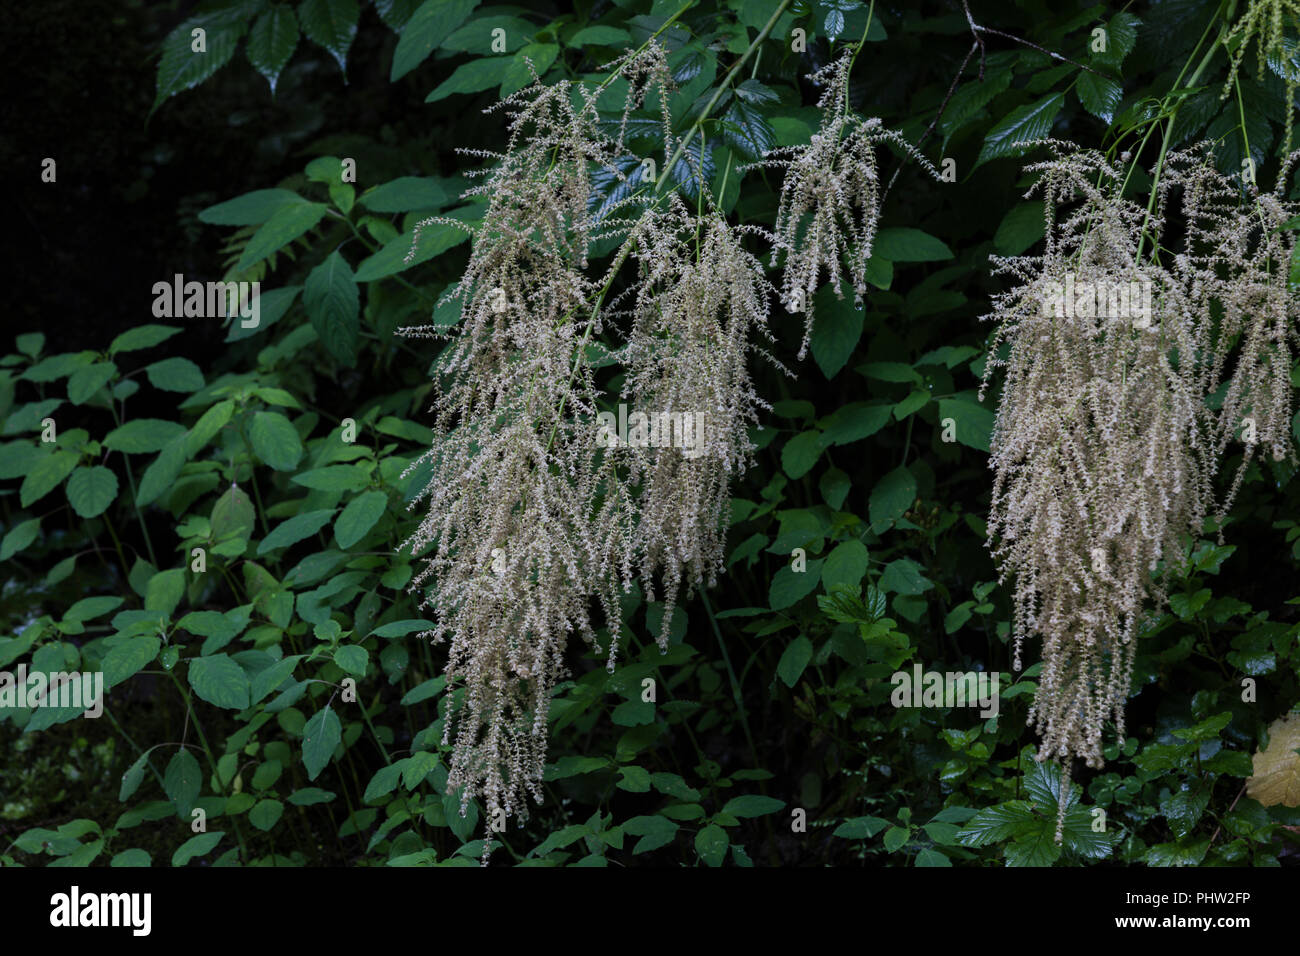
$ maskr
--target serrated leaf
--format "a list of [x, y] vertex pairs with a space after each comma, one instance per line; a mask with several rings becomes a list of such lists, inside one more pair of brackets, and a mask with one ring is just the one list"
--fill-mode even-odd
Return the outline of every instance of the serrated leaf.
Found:
[[909, 510], [916, 498], [917, 488], [915, 479], [907, 468], [901, 466], [888, 473], [878, 481], [872, 491], [869, 502], [869, 510], [871, 525], [878, 532], [889, 528]]
[[287, 189], [275, 188], [253, 191], [206, 208], [198, 213], [198, 219], [207, 224], [234, 226], [257, 225], [266, 222], [279, 212], [288, 207], [308, 205], [308, 201], [295, 192]]
[[277, 471], [291, 471], [296, 468], [303, 454], [303, 448], [297, 431], [285, 416], [277, 412], [259, 411], [254, 414], [249, 430], [249, 437], [254, 453], [264, 462]]
[[165, 792], [174, 805], [177, 812], [182, 818], [188, 818], [201, 789], [202, 781], [202, 773], [199, 763], [186, 747], [180, 747], [170, 760], [164, 774], [163, 783]]
[[127, 454], [140, 454], [160, 451], [180, 435], [184, 435], [188, 429], [178, 423], [169, 420], [143, 418], [130, 421], [108, 433], [103, 440], [103, 445], [107, 448]]
[[976, 163], [976, 167], [994, 159], [1021, 154], [1026, 150], [1020, 144], [1048, 138], [1056, 118], [1064, 104], [1064, 93], [1051, 93], [1036, 102], [1018, 107], [1013, 110], [986, 135], [984, 143]]
[[303, 731], [303, 758], [309, 780], [314, 781], [328, 762], [342, 738], [342, 727], [337, 715], [328, 704], [307, 721]]
[[390, 72], [390, 82], [394, 82], [418, 66], [448, 37], [461, 25], [478, 4], [478, 0], [427, 0], [413, 12], [404, 26], [394, 54]]
[[298, 9], [298, 18], [302, 31], [314, 42], [329, 51], [334, 56], [345, 76], [347, 55], [356, 34], [360, 8], [356, 0], [303, 0]]
[[162, 390], [186, 393], [198, 391], [205, 386], [204, 376], [198, 365], [188, 359], [181, 357], [172, 357], [152, 364], [146, 367], [146, 374], [150, 382], [154, 387]]
[[247, 57], [256, 70], [268, 80], [273, 95], [280, 75], [296, 48], [299, 37], [297, 20], [292, 8], [286, 4], [275, 4], [258, 17], [251, 30], [246, 50]]
[[360, 306], [357, 282], [347, 261], [336, 250], [308, 275], [303, 292], [303, 301], [310, 320], [324, 346], [338, 361], [349, 367], [355, 364], [357, 344], [360, 336]]
[[116, 474], [105, 466], [78, 467], [70, 476], [67, 483], [66, 490], [69, 502], [79, 517], [87, 519], [97, 516], [105, 511], [115, 498], [118, 490], [118, 480]]
[[388, 503], [387, 494], [382, 491], [368, 491], [351, 500], [337, 519], [334, 526], [334, 537], [339, 546], [344, 549], [350, 548], [364, 538], [387, 510]]
[[327, 204], [315, 202], [302, 202], [283, 206], [262, 224], [246, 245], [236, 268], [240, 272], [244, 271], [303, 235], [318, 224], [328, 209]]
[[1300, 807], [1300, 741], [1300, 714], [1292, 714], [1274, 721], [1268, 728], [1269, 742], [1267, 747], [1252, 757], [1253, 773], [1247, 781], [1247, 794], [1263, 806], [1277, 806]]
[[223, 653], [194, 658], [189, 665], [188, 682], [200, 698], [216, 706], [234, 710], [243, 710], [249, 706], [249, 681], [243, 669], [231, 658]]

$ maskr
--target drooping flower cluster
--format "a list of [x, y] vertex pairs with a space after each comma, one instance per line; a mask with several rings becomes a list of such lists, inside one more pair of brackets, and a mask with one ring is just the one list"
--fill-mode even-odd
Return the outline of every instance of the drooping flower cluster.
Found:
[[848, 83], [852, 58], [850, 50], [808, 78], [826, 88], [817, 104], [822, 112], [821, 125], [808, 144], [770, 150], [759, 165], [786, 170], [773, 235], [774, 261], [783, 253], [785, 258], [781, 295], [787, 311], [805, 312], [805, 335], [798, 355], [803, 359], [814, 327], [814, 298], [823, 269], [828, 273], [831, 286], [841, 298], [840, 281], [847, 278], [859, 307], [867, 289], [867, 264], [871, 256], [880, 216], [880, 186], [876, 147], [885, 142], [895, 143], [936, 179], [940, 176], [928, 160], [896, 132], [885, 128], [878, 118], [861, 118], [848, 109]]
[[[747, 430], [761, 406], [746, 369], [752, 331], [766, 320], [769, 286], [735, 230], [713, 209], [699, 217], [672, 193], [621, 219], [609, 213], [645, 206], [644, 186], [612, 204], [593, 202], [593, 172], [603, 170], [632, 187], [622, 143], [628, 112], [652, 93], [666, 103], [669, 82], [662, 49], [654, 44], [613, 64], [630, 85], [622, 124], [605, 121], [594, 107], [600, 91], [566, 83], [532, 86], [503, 102], [512, 110], [510, 143], [476, 192], [489, 198], [464, 274], [448, 298], [460, 303], [461, 320], [451, 334], [426, 326], [402, 332], [451, 338], [436, 364], [433, 447], [406, 472], [422, 474], [424, 518], [408, 546], [427, 561], [411, 584], [436, 625], [427, 636], [451, 642], [447, 674], [464, 699], [447, 715], [443, 740], [453, 745], [448, 788], [486, 801], [489, 820], [499, 811], [524, 818], [529, 796], [540, 802], [550, 697], [565, 670], [564, 653], [574, 632], [596, 646], [599, 616], [610, 632], [609, 667], [619, 649], [620, 595], [640, 580], [651, 601], [658, 588], [666, 602], [662, 646], [680, 588], [712, 584], [722, 566], [728, 483], [750, 460]], [[622, 398], [665, 423], [672, 439], [644, 446], [602, 442], [601, 416], [612, 398]], [[628, 342], [613, 356], [625, 369], [623, 395], [608, 396], [600, 376], [596, 338], [630, 316]], [[598, 281], [586, 276], [588, 245], [607, 235], [623, 235], [613, 263]], [[622, 292], [605, 301], [629, 261], [637, 273]]]
[[[1243, 438], [1243, 469], [1257, 445], [1266, 444], [1280, 457], [1288, 446], [1290, 341], [1298, 301], [1286, 284], [1291, 238], [1275, 229], [1291, 214], [1277, 195], [1242, 204], [1238, 188], [1213, 168], [1204, 149], [1169, 156], [1152, 213], [1122, 196], [1125, 173], [1099, 153], [1050, 142], [1055, 158], [1029, 167], [1045, 207], [1046, 239], [1042, 255], [993, 260], [1018, 285], [994, 298], [994, 333], [984, 385], [997, 367], [1007, 371], [991, 442], [995, 478], [988, 527], [992, 552], [1005, 576], [1014, 576], [1015, 667], [1019, 668], [1024, 638], [1035, 633], [1043, 637], [1043, 668], [1030, 719], [1042, 737], [1039, 759], [1061, 758], [1067, 779], [1071, 757], [1101, 766], [1103, 725], [1111, 719], [1122, 733], [1136, 642], [1144, 613], [1164, 605], [1164, 581], [1185, 555], [1185, 535], [1197, 535], [1215, 505], [1213, 481], [1235, 435]], [[1175, 220], [1181, 226], [1181, 250], [1177, 255], [1160, 245]], [[1216, 411], [1207, 400], [1217, 393], [1223, 400]]]

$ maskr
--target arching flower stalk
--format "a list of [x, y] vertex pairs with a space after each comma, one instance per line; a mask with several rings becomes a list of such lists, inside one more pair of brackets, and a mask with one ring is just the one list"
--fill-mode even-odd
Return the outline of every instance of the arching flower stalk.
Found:
[[[1032, 191], [1044, 200], [1047, 230], [1043, 255], [994, 260], [996, 270], [1017, 280], [1016, 287], [994, 298], [991, 319], [997, 322], [983, 387], [996, 367], [1007, 370], [991, 441], [990, 466], [995, 473], [988, 527], [991, 550], [1004, 578], [1014, 576], [1015, 667], [1019, 670], [1025, 637], [1041, 634], [1043, 667], [1030, 719], [1042, 738], [1038, 759], [1060, 758], [1067, 789], [1072, 758], [1101, 767], [1103, 725], [1113, 720], [1122, 736], [1137, 636], [1143, 616], [1164, 606], [1166, 580], [1184, 561], [1186, 535], [1196, 536], [1214, 505], [1213, 481], [1220, 461], [1247, 412], [1255, 415], [1260, 441], [1278, 448], [1287, 442], [1289, 390], [1277, 373], [1291, 367], [1284, 331], [1295, 316], [1295, 297], [1284, 285], [1289, 239], [1265, 231], [1285, 214], [1276, 197], [1252, 210], [1239, 208], [1232, 187], [1198, 152], [1170, 156], [1154, 216], [1121, 195], [1125, 172], [1095, 152], [1050, 142], [1056, 158], [1027, 168], [1041, 175]], [[1143, 230], [1159, 239], [1175, 211], [1186, 221], [1183, 254], [1139, 257]], [[1205, 401], [1224, 384], [1224, 404], [1216, 414]], [[1222, 381], [1233, 348], [1238, 358], [1233, 376]]]
[[867, 263], [871, 256], [880, 216], [880, 188], [876, 146], [888, 142], [897, 145], [937, 180], [940, 176], [931, 163], [899, 134], [884, 127], [878, 118], [861, 118], [848, 109], [848, 80], [853, 57], [850, 49], [808, 78], [825, 89], [817, 104], [822, 112], [821, 125], [808, 144], [769, 150], [757, 167], [782, 168], [785, 173], [773, 235], [773, 264], [784, 254], [785, 262], [780, 296], [787, 311], [805, 313], [805, 331], [798, 357], [804, 359], [814, 324], [814, 298], [824, 269], [832, 287], [842, 299], [841, 279], [847, 279], [859, 308], [867, 289]]

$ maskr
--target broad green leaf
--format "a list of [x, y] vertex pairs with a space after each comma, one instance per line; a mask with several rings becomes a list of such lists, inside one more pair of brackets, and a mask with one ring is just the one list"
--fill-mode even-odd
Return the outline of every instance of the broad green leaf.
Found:
[[438, 178], [406, 176], [395, 179], [363, 194], [358, 201], [374, 212], [391, 213], [440, 208], [455, 198], [455, 193]]
[[782, 809], [786, 805], [783, 801], [770, 797], [754, 794], [750, 794], [732, 798], [723, 806], [723, 812], [739, 818], [753, 818], [774, 813]]
[[811, 470], [819, 459], [826, 446], [826, 441], [823, 433], [815, 429], [803, 432], [790, 438], [783, 447], [781, 459], [783, 471], [792, 479], [801, 478]]
[[394, 82], [419, 65], [463, 22], [478, 4], [478, 0], [426, 0], [410, 17], [403, 29], [393, 57], [390, 73], [390, 82]]
[[284, 415], [271, 411], [259, 411], [254, 414], [249, 430], [249, 438], [254, 452], [263, 461], [277, 471], [292, 471], [297, 465], [303, 454], [303, 448], [297, 431]]
[[279, 821], [284, 811], [284, 805], [281, 801], [271, 798], [263, 798], [249, 812], [249, 820], [255, 828], [264, 831], [270, 831]]
[[303, 303], [313, 327], [326, 349], [340, 362], [348, 366], [354, 365], [360, 332], [360, 306], [357, 282], [346, 260], [336, 250], [308, 275], [303, 292]]
[[[942, 437], [946, 437], [950, 433], [962, 444], [986, 452], [990, 450], [990, 438], [995, 416], [993, 412], [981, 405], [968, 401], [953, 399], [940, 399], [939, 404], [939, 423]], [[950, 420], [952, 428], [949, 433]]]
[[888, 563], [881, 576], [879, 585], [882, 590], [903, 595], [918, 596], [935, 585], [924, 576], [920, 566], [910, 559], [902, 558]]
[[1010, 209], [1003, 218], [994, 236], [994, 248], [1001, 256], [1019, 256], [1044, 237], [1046, 228], [1042, 201], [1035, 202], [1021, 202]]
[[294, 191], [276, 188], [256, 190], [206, 208], [198, 213], [198, 219], [202, 222], [215, 225], [238, 226], [262, 224], [287, 207], [309, 205], [308, 201]]
[[274, 4], [255, 21], [250, 32], [246, 53], [250, 62], [268, 81], [273, 96], [279, 76], [291, 57], [298, 42], [299, 34], [297, 20], [292, 8], [286, 4]]
[[175, 807], [177, 813], [183, 818], [188, 818], [201, 790], [203, 775], [198, 761], [187, 747], [181, 746], [169, 761], [163, 777], [164, 791]]
[[242, 537], [246, 538], [251, 534], [255, 523], [255, 509], [248, 495], [232, 483], [232, 486], [218, 498], [213, 507], [210, 518], [211, 533], [214, 541], [219, 541]]
[[139, 635], [125, 640], [111, 648], [103, 659], [101, 666], [105, 690], [115, 687], [136, 674], [155, 660], [161, 646], [160, 638], [149, 635]]
[[333, 657], [336, 664], [345, 671], [359, 677], [364, 677], [368, 666], [369, 658], [368, 652], [361, 646], [348, 644], [340, 646], [335, 649]]
[[191, 838], [181, 845], [173, 854], [172, 867], [185, 867], [192, 859], [205, 855], [215, 848], [224, 835], [224, 831], [211, 831]]
[[179, 423], [163, 419], [142, 418], [130, 421], [108, 433], [103, 440], [104, 447], [127, 454], [141, 454], [161, 451], [165, 446], [179, 435], [185, 434], [187, 429]]
[[73, 509], [79, 517], [88, 519], [97, 516], [105, 511], [115, 498], [118, 490], [118, 480], [115, 473], [107, 467], [106, 466], [80, 467], [73, 471], [68, 480], [66, 487], [68, 499]]
[[356, 33], [360, 10], [357, 0], [304, 0], [298, 7], [298, 18], [302, 31], [315, 43], [323, 47], [332, 54], [345, 74], [347, 55]]
[[892, 227], [879, 230], [873, 246], [873, 254], [893, 262], [917, 262], [940, 261], [954, 258], [954, 254], [948, 246], [937, 238], [918, 229], [907, 227]]
[[327, 704], [307, 721], [303, 731], [303, 758], [309, 780], [314, 781], [328, 762], [342, 738], [342, 729], [338, 715]]
[[[503, 78], [500, 89], [500, 97], [507, 97], [535, 82], [532, 70], [536, 71], [537, 76], [544, 77], [547, 71], [555, 61], [559, 52], [559, 45], [552, 43], [530, 43], [516, 53]], [[529, 70], [529, 62], [533, 67]]]
[[[360, 263], [355, 277], [358, 282], [369, 282], [390, 276], [429, 260], [468, 240], [470, 235], [466, 230], [442, 223], [435, 223], [421, 230], [416, 243], [414, 229], [403, 233], [385, 244], [383, 248]], [[467, 219], [469, 211], [466, 206], [444, 214], [452, 218]], [[412, 251], [413, 245], [415, 251], [409, 262], [405, 259]]]
[[832, 379], [844, 366], [857, 346], [863, 328], [864, 314], [862, 310], [854, 306], [852, 298], [838, 298], [829, 284], [820, 289], [815, 298], [814, 327], [810, 343], [814, 359], [827, 379]]
[[39, 459], [26, 476], [20, 488], [20, 505], [25, 508], [54, 490], [77, 466], [79, 455], [71, 450], [60, 449]]
[[778, 675], [787, 686], [791, 688], [795, 687], [812, 657], [814, 648], [810, 640], [805, 635], [801, 634], [787, 646], [778, 663], [777, 670]]
[[257, 704], [269, 694], [278, 689], [292, 674], [298, 662], [302, 659], [302, 655], [292, 655], [272, 664], [256, 674], [251, 681], [250, 696], [250, 704]]
[[773, 577], [769, 592], [769, 603], [774, 610], [780, 610], [792, 606], [815, 589], [820, 581], [821, 561], [808, 561], [805, 571], [795, 572], [788, 561]]
[[821, 576], [823, 585], [829, 593], [836, 584], [843, 584], [856, 589], [860, 584], [869, 564], [868, 548], [858, 540], [850, 540], [839, 543], [831, 552], [824, 562]]
[[186, 461], [186, 435], [182, 434], [170, 441], [160, 452], [157, 458], [147, 467], [142, 476], [137, 491], [136, 504], [142, 506], [151, 503], [165, 493], [171, 490]]
[[347, 549], [362, 540], [384, 514], [388, 506], [387, 494], [382, 491], [368, 491], [350, 500], [334, 524], [334, 537], [340, 548]]
[[75, 405], [81, 405], [96, 395], [117, 373], [117, 366], [111, 362], [104, 361], [85, 366], [74, 373], [69, 379], [67, 388], [69, 400]]
[[194, 392], [203, 388], [205, 384], [203, 373], [196, 363], [181, 357], [172, 357], [152, 364], [146, 367], [146, 374], [151, 384], [155, 387], [163, 390], [186, 393]]
[[977, 167], [990, 160], [1024, 153], [1026, 147], [1019, 144], [1042, 140], [1050, 135], [1056, 117], [1064, 104], [1064, 93], [1051, 93], [1036, 102], [1015, 108], [987, 134], [976, 164]]
[[35, 541], [40, 531], [40, 518], [32, 518], [13, 525], [0, 542], [0, 561], [6, 561], [14, 555], [24, 550]]
[[225, 654], [215, 654], [193, 659], [189, 665], [188, 682], [200, 698], [216, 706], [234, 710], [243, 710], [249, 706], [249, 681], [243, 669], [231, 658]]
[[702, 860], [709, 866], [714, 867], [720, 866], [724, 860], [729, 841], [728, 833], [722, 828], [714, 824], [710, 824], [697, 833], [695, 839], [695, 847]]
[[1112, 122], [1114, 114], [1124, 96], [1120, 84], [1109, 78], [1099, 76], [1082, 70], [1078, 75], [1075, 89], [1082, 104], [1087, 111], [1108, 124]]
[[317, 225], [328, 209], [326, 203], [304, 202], [287, 205], [278, 210], [260, 227], [247, 244], [236, 268], [242, 272], [301, 236]]
[[458, 66], [451, 76], [432, 91], [425, 99], [425, 103], [435, 102], [455, 94], [480, 92], [498, 86], [502, 82], [513, 61], [512, 57], [503, 55], [476, 59]]
[[[239, 40], [246, 28], [245, 18], [247, 5], [235, 6], [200, 14], [181, 23], [164, 39], [156, 76], [156, 92], [150, 115], [170, 96], [198, 85], [213, 75], [232, 58]], [[196, 29], [204, 30], [202, 48], [196, 50], [197, 41], [191, 32]]]
[[148, 757], [148, 751], [135, 760], [122, 776], [118, 796], [119, 802], [124, 802], [132, 796], [142, 782], [147, 765]]
[[869, 504], [870, 521], [874, 530], [882, 531], [893, 525], [912, 505], [916, 498], [917, 488], [915, 479], [907, 468], [900, 466], [887, 474], [876, 484], [871, 493]]
[[110, 867], [121, 868], [138, 868], [151, 866], [151, 858], [148, 852], [140, 848], [130, 848], [115, 855], [110, 862]]
[[262, 555], [277, 548], [288, 547], [315, 534], [328, 523], [334, 514], [334, 509], [323, 509], [304, 513], [280, 523], [258, 545], [258, 554]]
[[150, 576], [145, 588], [145, 610], [160, 611], [167, 615], [171, 615], [179, 604], [184, 593], [185, 581], [183, 568], [175, 568], [155, 573]]

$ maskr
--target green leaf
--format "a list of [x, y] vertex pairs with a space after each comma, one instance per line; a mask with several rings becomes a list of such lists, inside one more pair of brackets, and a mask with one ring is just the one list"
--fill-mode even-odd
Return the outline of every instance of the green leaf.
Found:
[[61, 449], [40, 458], [27, 474], [20, 488], [20, 505], [25, 508], [54, 490], [76, 467], [80, 456], [75, 452]]
[[422, 619], [407, 619], [388, 623], [372, 631], [370, 635], [386, 638], [401, 637], [414, 632], [432, 629], [435, 625], [430, 621]]
[[1017, 144], [1040, 140], [1048, 137], [1054, 124], [1055, 118], [1064, 104], [1064, 93], [1051, 93], [1036, 102], [1018, 107], [1012, 111], [988, 133], [976, 163], [976, 167], [990, 160], [1024, 153], [1026, 147]]
[[724, 860], [730, 837], [724, 829], [714, 824], [710, 824], [699, 831], [695, 838], [695, 847], [702, 860], [709, 866], [714, 867], [720, 866]]
[[198, 213], [198, 219], [206, 224], [233, 226], [258, 225], [266, 222], [276, 214], [289, 207], [309, 205], [308, 201], [297, 193], [287, 189], [276, 188], [256, 190], [206, 208]]
[[869, 564], [869, 555], [867, 547], [860, 541], [856, 540], [843, 541], [830, 552], [823, 566], [821, 578], [823, 585], [828, 593], [837, 584], [857, 588], [866, 572]]
[[148, 751], [137, 758], [122, 776], [119, 791], [119, 802], [125, 802], [136, 791], [143, 780], [148, 758]]
[[118, 490], [118, 479], [113, 471], [104, 466], [78, 467], [68, 479], [66, 490], [69, 502], [79, 517], [87, 519], [97, 516], [105, 511], [115, 498]]
[[40, 384], [47, 384], [69, 376], [92, 363], [94, 359], [94, 352], [65, 353], [48, 357], [30, 367], [20, 376], [22, 380]]
[[360, 336], [359, 312], [360, 308], [357, 282], [346, 260], [336, 250], [308, 275], [303, 292], [303, 302], [311, 322], [324, 346], [338, 361], [350, 367], [355, 364], [357, 344]]
[[298, 17], [302, 30], [312, 41], [328, 50], [334, 57], [345, 74], [347, 54], [355, 36], [360, 15], [360, 8], [356, 0], [303, 0], [298, 9]]
[[151, 858], [148, 852], [140, 848], [130, 848], [115, 855], [110, 862], [110, 867], [121, 868], [132, 868], [149, 867], [151, 863]]
[[1035, 202], [1021, 202], [1010, 209], [1003, 218], [994, 237], [994, 248], [1001, 256], [1017, 256], [1022, 254], [1045, 236], [1044, 206], [1040, 200]]
[[189, 817], [201, 790], [202, 774], [198, 761], [190, 752], [188, 748], [181, 746], [169, 761], [163, 777], [164, 791], [181, 817]]
[[14, 555], [25, 549], [36, 540], [40, 530], [40, 518], [32, 518], [12, 526], [0, 543], [0, 561], [6, 561]]
[[360, 491], [369, 486], [369, 472], [366, 466], [350, 465], [333, 465], [302, 472], [292, 477], [291, 482], [311, 489], [331, 492]]
[[69, 400], [75, 405], [80, 405], [92, 398], [115, 376], [118, 370], [113, 362], [98, 362], [79, 369], [69, 379], [67, 387]]
[[819, 459], [826, 446], [825, 438], [821, 432], [815, 429], [802, 432], [788, 440], [782, 450], [782, 468], [791, 479], [801, 478], [811, 470]]
[[569, 39], [568, 46], [576, 48], [587, 44], [601, 46], [620, 48], [633, 46], [630, 35], [625, 30], [610, 26], [600, 25], [591, 25], [580, 30]]
[[1015, 800], [1006, 802], [981, 810], [965, 824], [956, 836], [956, 841], [962, 845], [972, 847], [987, 846], [1032, 831], [1039, 826], [1039, 818], [1035, 816], [1027, 800]]
[[363, 796], [363, 802], [370, 803], [378, 800], [390, 794], [396, 787], [401, 777], [402, 768], [400, 763], [381, 767], [373, 776], [367, 786]]
[[760, 160], [775, 144], [775, 133], [756, 105], [745, 101], [741, 98], [735, 98], [721, 120], [723, 141], [751, 162]]
[[830, 285], [826, 285], [816, 294], [814, 327], [810, 343], [814, 359], [827, 379], [833, 378], [845, 365], [858, 344], [863, 327], [864, 313], [853, 305], [853, 300], [848, 298], [839, 299]]
[[334, 525], [334, 537], [339, 546], [344, 549], [350, 548], [364, 538], [387, 510], [388, 503], [387, 494], [382, 491], [369, 491], [352, 499], [339, 516]]
[[223, 653], [194, 658], [189, 665], [188, 682], [200, 698], [216, 706], [234, 710], [243, 710], [249, 706], [249, 681], [243, 669], [231, 658]]
[[879, 585], [882, 590], [903, 595], [918, 595], [933, 587], [933, 583], [922, 574], [920, 566], [910, 559], [902, 558], [890, 562], [885, 568], [880, 579]]
[[338, 716], [328, 704], [309, 719], [304, 727], [303, 758], [309, 780], [314, 781], [328, 762], [342, 738], [342, 728]]
[[642, 837], [632, 849], [634, 855], [664, 846], [673, 841], [679, 828], [677, 824], [665, 817], [656, 814], [633, 817], [621, 825], [626, 834]]
[[256, 674], [251, 681], [250, 694], [250, 704], [256, 705], [269, 694], [278, 689], [293, 672], [297, 663], [301, 660], [303, 655], [292, 655], [272, 664]]
[[993, 412], [981, 405], [962, 400], [952, 399], [939, 399], [939, 422], [942, 435], [946, 430], [950, 419], [953, 427], [952, 433], [958, 442], [986, 453], [990, 451], [990, 439], [995, 417]]
[[288, 802], [297, 806], [311, 806], [332, 801], [336, 795], [332, 792], [317, 788], [304, 788], [294, 792], [288, 797]]
[[258, 545], [258, 554], [262, 555], [272, 550], [290, 546], [315, 534], [329, 522], [335, 512], [333, 508], [307, 512], [280, 523]]
[[869, 437], [877, 432], [892, 419], [892, 406], [887, 404], [873, 405], [857, 402], [842, 406], [824, 421], [824, 436], [827, 442], [832, 445], [848, 444]]
[[795, 572], [789, 563], [780, 568], [773, 577], [769, 590], [769, 603], [774, 610], [781, 610], [793, 605], [816, 589], [820, 579], [821, 561], [809, 561], [805, 570], [801, 572]]
[[212, 540], [220, 541], [249, 536], [253, 529], [255, 521], [255, 510], [249, 496], [232, 483], [230, 488], [218, 498], [213, 507], [210, 518]]
[[157, 457], [146, 469], [138, 486], [136, 504], [143, 506], [152, 502], [165, 493], [171, 490], [186, 461], [186, 435], [179, 435], [164, 447]]
[[16, 346], [21, 353], [33, 358], [39, 355], [45, 344], [45, 333], [36, 332], [17, 335], [15, 341]]
[[303, 448], [297, 431], [284, 415], [271, 411], [259, 411], [254, 414], [249, 430], [249, 437], [253, 450], [261, 460], [277, 471], [292, 471], [297, 465], [303, 454]]
[[156, 659], [161, 645], [160, 638], [149, 635], [140, 635], [118, 643], [104, 656], [101, 666], [105, 690], [111, 689], [133, 676]]
[[124, 598], [117, 596], [99, 596], [80, 599], [68, 609], [64, 616], [64, 621], [88, 621], [105, 615], [121, 606], [124, 602]]
[[954, 258], [954, 254], [948, 246], [937, 238], [918, 229], [907, 227], [892, 227], [879, 230], [873, 246], [873, 256], [879, 256], [892, 262], [917, 262], [940, 261]]
[[215, 848], [224, 835], [224, 831], [211, 831], [191, 838], [181, 845], [173, 854], [172, 867], [185, 867], [192, 859], [205, 855]]
[[198, 391], [205, 386], [204, 376], [198, 365], [187, 359], [180, 357], [173, 357], [152, 364], [146, 367], [146, 374], [151, 384], [155, 387], [163, 390], [186, 393]]
[[161, 451], [172, 440], [186, 433], [187, 429], [179, 423], [162, 419], [141, 418], [128, 422], [108, 433], [103, 440], [103, 445], [110, 449], [128, 454], [141, 454]]
[[278, 210], [257, 230], [248, 243], [235, 269], [242, 272], [301, 236], [317, 225], [328, 209], [327, 203], [303, 202], [287, 205]]
[[372, 211], [382, 213], [404, 212], [414, 210], [441, 208], [455, 198], [455, 194], [437, 178], [407, 176], [395, 179], [363, 194], [358, 201]]
[[333, 657], [336, 664], [345, 671], [360, 677], [364, 677], [368, 666], [369, 656], [365, 648], [355, 645], [343, 645], [335, 649]]
[[874, 836], [889, 825], [888, 821], [874, 816], [865, 816], [846, 820], [833, 831], [832, 835], [838, 837], [846, 839], [868, 839]]
[[480, 92], [498, 86], [503, 80], [514, 58], [508, 56], [493, 56], [474, 60], [458, 66], [451, 76], [432, 91], [425, 99], [425, 103], [435, 102], [455, 94]]
[[297, 20], [291, 7], [286, 4], [275, 4], [258, 17], [251, 29], [246, 50], [247, 58], [257, 71], [268, 80], [273, 95], [280, 75], [296, 48], [299, 37]]
[[788, 687], [794, 688], [805, 670], [813, 655], [813, 646], [810, 640], [804, 635], [800, 634], [796, 639], [787, 646], [780, 659], [777, 666], [777, 674]]
[[[151, 115], [170, 96], [198, 85], [213, 75], [232, 58], [239, 39], [246, 28], [244, 22], [245, 8], [239, 5], [190, 18], [178, 26], [164, 39], [156, 76], [156, 95], [150, 111]], [[193, 49], [196, 41], [192, 33], [193, 29], [202, 29], [204, 42], [202, 51]]]
[[426, 751], [419, 751], [404, 760], [399, 762], [402, 766], [402, 785], [409, 791], [417, 787], [438, 764], [438, 758], [436, 754]]
[[900, 466], [887, 474], [875, 485], [870, 496], [869, 511], [872, 528], [878, 533], [892, 526], [912, 505], [916, 498], [917, 488], [915, 479], [906, 467]]
[[732, 816], [742, 818], [752, 818], [774, 813], [782, 809], [786, 805], [783, 801], [770, 797], [751, 794], [733, 798], [728, 801], [723, 808], [723, 812]]
[[[466, 230], [443, 223], [436, 223], [422, 229], [419, 234], [418, 244], [415, 244], [415, 230], [405, 232], [388, 241], [383, 248], [360, 263], [355, 276], [357, 282], [370, 282], [393, 275], [436, 257], [471, 237]], [[469, 211], [465, 206], [444, 214], [452, 218], [466, 218]], [[412, 251], [413, 243], [415, 251], [409, 262], [405, 259]]]
[[249, 812], [249, 821], [256, 828], [263, 831], [270, 831], [278, 823], [284, 812], [284, 805], [279, 799], [265, 798], [260, 800]]
[[421, 64], [468, 16], [478, 4], [478, 0], [426, 0], [411, 16], [403, 29], [393, 57], [390, 73], [390, 82], [394, 82]]
[[1108, 124], [1112, 122], [1115, 111], [1120, 104], [1123, 94], [1120, 84], [1111, 79], [1082, 70], [1078, 76], [1075, 88], [1081, 103], [1087, 111]]

